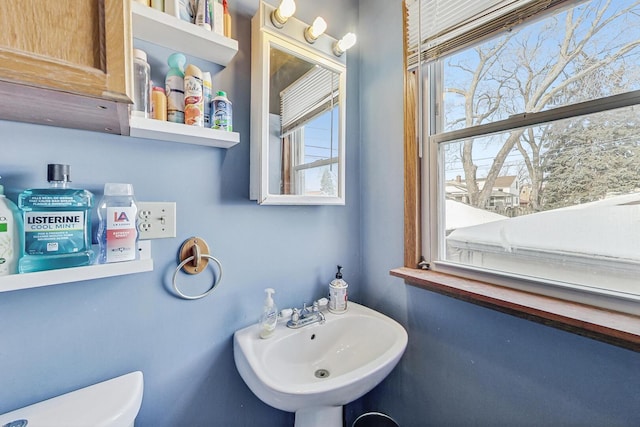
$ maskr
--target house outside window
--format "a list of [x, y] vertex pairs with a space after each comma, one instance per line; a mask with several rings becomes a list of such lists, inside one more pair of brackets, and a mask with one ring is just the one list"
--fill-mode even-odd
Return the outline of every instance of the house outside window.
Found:
[[640, 1], [489, 1], [485, 2], [418, 0], [408, 2], [408, 67], [416, 74], [420, 94], [418, 132], [423, 142], [422, 254], [431, 269], [470, 277], [491, 274], [498, 283], [629, 312], [637, 312], [640, 293], [640, 142]]

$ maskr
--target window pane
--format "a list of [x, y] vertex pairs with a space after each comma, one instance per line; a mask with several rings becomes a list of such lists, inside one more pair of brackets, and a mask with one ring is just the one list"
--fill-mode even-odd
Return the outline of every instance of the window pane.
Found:
[[314, 195], [328, 195], [337, 196], [337, 186], [330, 192], [322, 192], [322, 176], [317, 177], [306, 170], [318, 171], [323, 166], [329, 166], [329, 169], [337, 171], [338, 161], [338, 126], [339, 114], [338, 105], [321, 112], [303, 125], [282, 137], [279, 132], [280, 116], [270, 115], [270, 119], [269, 184], [269, 191], [273, 194]]
[[634, 294], [640, 294], [640, 285], [637, 279], [640, 267], [640, 107], [630, 107], [472, 139], [442, 144], [440, 148], [440, 162], [445, 181], [439, 192], [444, 203], [445, 219], [442, 232], [444, 247], [443, 259], [451, 262], [542, 279]]
[[338, 120], [337, 106], [315, 118], [304, 126], [303, 139], [303, 145], [299, 162], [293, 165], [293, 194], [303, 194], [309, 196], [315, 195], [326, 196], [337, 196], [338, 187], [337, 164], [338, 149], [337, 142]]
[[312, 120], [304, 126], [304, 155], [304, 163], [307, 164], [317, 161], [337, 157], [338, 153], [338, 148], [337, 144], [338, 138], [338, 108], [337, 106], [332, 109], [325, 112]]
[[442, 60], [444, 80], [443, 107], [443, 130], [449, 131], [506, 119], [515, 114], [543, 111], [583, 101], [640, 89], [640, 3], [627, 0], [612, 0], [606, 9], [600, 10], [609, 2], [591, 1], [519, 28]]
[[308, 195], [331, 196], [337, 196], [338, 186], [337, 167], [337, 163], [335, 164], [322, 166], [308, 169], [304, 169], [298, 172], [297, 171], [298, 177], [304, 190], [303, 194]]

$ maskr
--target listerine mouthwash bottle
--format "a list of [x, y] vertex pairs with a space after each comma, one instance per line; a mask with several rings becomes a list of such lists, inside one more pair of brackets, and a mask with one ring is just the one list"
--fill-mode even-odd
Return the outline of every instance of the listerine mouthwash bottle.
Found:
[[27, 189], [18, 196], [18, 207], [22, 211], [24, 223], [24, 238], [18, 272], [23, 273], [89, 265], [94, 261], [94, 254], [91, 248], [91, 213], [94, 197], [92, 193], [86, 190], [69, 188], [70, 177], [68, 165], [48, 164], [47, 176], [50, 186], [46, 189]]

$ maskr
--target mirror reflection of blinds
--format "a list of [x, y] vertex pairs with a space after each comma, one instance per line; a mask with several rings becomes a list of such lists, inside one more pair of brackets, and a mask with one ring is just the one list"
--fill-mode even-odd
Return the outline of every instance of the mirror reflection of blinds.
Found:
[[559, 7], [573, 5], [582, 1], [574, 0], [410, 0], [406, 0], [406, 20], [407, 60], [408, 70], [417, 67], [419, 57], [423, 61], [430, 61], [476, 43], [495, 34], [506, 31], [527, 20], [554, 11]]
[[281, 107], [281, 120], [282, 138], [302, 126], [324, 112], [333, 108], [338, 103], [338, 91], [339, 79], [337, 74], [330, 70], [317, 66], [310, 70], [280, 93]]

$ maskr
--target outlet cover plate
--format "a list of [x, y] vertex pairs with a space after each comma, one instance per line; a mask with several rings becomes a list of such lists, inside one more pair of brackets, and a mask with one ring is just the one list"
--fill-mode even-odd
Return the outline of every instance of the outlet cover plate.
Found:
[[138, 213], [137, 224], [140, 240], [164, 238], [171, 238], [176, 237], [176, 202], [137, 202]]

